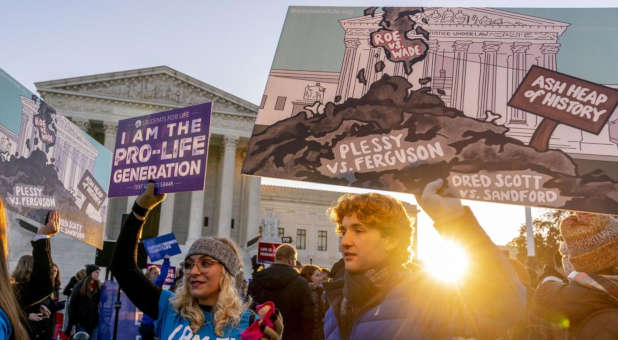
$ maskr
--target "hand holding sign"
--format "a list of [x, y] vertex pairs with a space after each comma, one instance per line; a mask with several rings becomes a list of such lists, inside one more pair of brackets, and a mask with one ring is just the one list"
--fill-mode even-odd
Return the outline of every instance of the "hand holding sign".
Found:
[[159, 194], [155, 193], [156, 186], [154, 182], [150, 181], [146, 186], [145, 190], [142, 194], [137, 197], [136, 202], [140, 207], [150, 210], [155, 207], [166, 198], [166, 194]]

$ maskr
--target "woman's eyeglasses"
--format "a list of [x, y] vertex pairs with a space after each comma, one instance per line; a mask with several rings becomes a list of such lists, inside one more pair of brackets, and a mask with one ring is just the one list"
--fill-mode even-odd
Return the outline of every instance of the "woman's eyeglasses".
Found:
[[193, 266], [197, 264], [198, 270], [202, 271], [206, 270], [215, 264], [219, 262], [209, 257], [203, 257], [201, 258], [195, 262], [191, 260], [186, 260], [183, 264], [183, 268], [186, 274], [190, 273], [193, 268]]

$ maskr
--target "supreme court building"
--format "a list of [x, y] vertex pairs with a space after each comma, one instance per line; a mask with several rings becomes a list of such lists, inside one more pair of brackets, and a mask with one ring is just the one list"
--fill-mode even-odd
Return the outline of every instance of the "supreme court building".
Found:
[[[150, 213], [142, 237], [147, 238], [174, 232], [184, 252], [193, 241], [202, 236], [216, 235], [232, 238], [240, 247], [244, 254], [245, 276], [251, 274], [250, 257], [257, 253], [257, 242], [267, 221], [274, 219], [281, 222], [285, 231], [299, 247], [299, 258], [302, 262], [330, 266], [341, 257], [333, 224], [326, 215], [326, 209], [341, 194], [283, 187], [261, 186], [260, 177], [241, 175], [241, 165], [247, 151], [247, 144], [252, 132], [258, 106], [166, 66], [157, 67], [39, 82], [35, 85], [41, 97], [60, 114], [67, 117], [110, 150], [114, 150], [118, 120], [213, 101], [205, 190], [192, 192], [169, 194], [164, 202]], [[86, 264], [95, 262], [95, 248], [74, 240], [65, 235], [57, 235], [52, 242], [54, 261], [60, 265], [63, 282], [67, 282], [72, 275]], [[109, 199], [105, 240], [116, 240], [120, 230], [123, 214], [129, 212], [136, 197]], [[17, 244], [27, 244], [32, 236], [19, 229], [10, 238]], [[28, 247], [23, 251], [13, 253], [9, 262], [14, 265], [18, 257], [28, 252]], [[173, 266], [181, 261], [181, 255], [172, 258]]]

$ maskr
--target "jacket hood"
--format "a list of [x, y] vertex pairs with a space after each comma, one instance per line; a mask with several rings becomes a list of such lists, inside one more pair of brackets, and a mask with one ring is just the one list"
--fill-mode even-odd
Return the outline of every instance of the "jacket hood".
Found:
[[281, 289], [285, 287], [292, 281], [300, 276], [300, 275], [295, 269], [290, 266], [279, 264], [274, 264], [267, 269], [261, 271], [253, 274], [254, 281], [264, 288], [269, 289]]

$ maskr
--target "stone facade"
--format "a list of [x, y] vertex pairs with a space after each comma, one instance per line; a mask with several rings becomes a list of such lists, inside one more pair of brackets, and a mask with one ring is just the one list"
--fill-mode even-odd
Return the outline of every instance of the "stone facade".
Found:
[[[261, 193], [261, 207], [260, 207], [262, 227], [267, 216], [272, 215], [278, 219], [278, 228], [283, 228], [283, 236], [291, 236], [293, 244], [298, 248], [298, 259], [303, 265], [311, 263], [329, 268], [342, 257], [339, 248], [339, 236], [335, 234], [334, 223], [328, 218], [327, 210], [343, 193], [273, 186], [262, 186]], [[326, 232], [326, 241], [324, 250], [318, 250], [318, 231]], [[304, 244], [298, 235], [304, 231]]]
[[[41, 82], [34, 84], [42, 98], [60, 114], [69, 118], [81, 128], [92, 133], [94, 129], [102, 129], [95, 133], [104, 137], [100, 142], [113, 151], [115, 144], [118, 120], [211, 101], [213, 108], [205, 190], [201, 192], [170, 194], [154, 218], [154, 235], [175, 232], [183, 250], [194, 240], [204, 235], [218, 235], [232, 237], [242, 248], [248, 239], [255, 237], [258, 233], [260, 194], [260, 178], [241, 175], [240, 170], [253, 127], [257, 109], [255, 105], [182, 73], [165, 66], [156, 67]], [[61, 268], [63, 283], [67, 283], [70, 277], [85, 264], [95, 262], [95, 248], [74, 241], [62, 234], [53, 239], [54, 258]], [[105, 240], [115, 240], [120, 230], [122, 215], [130, 210], [135, 197], [115, 198], [109, 201]], [[16, 241], [25, 242], [22, 253], [28, 253], [28, 231], [20, 229], [14, 236]], [[16, 252], [10, 258], [12, 264], [23, 254]], [[173, 258], [173, 263], [179, 262], [181, 257]]]

